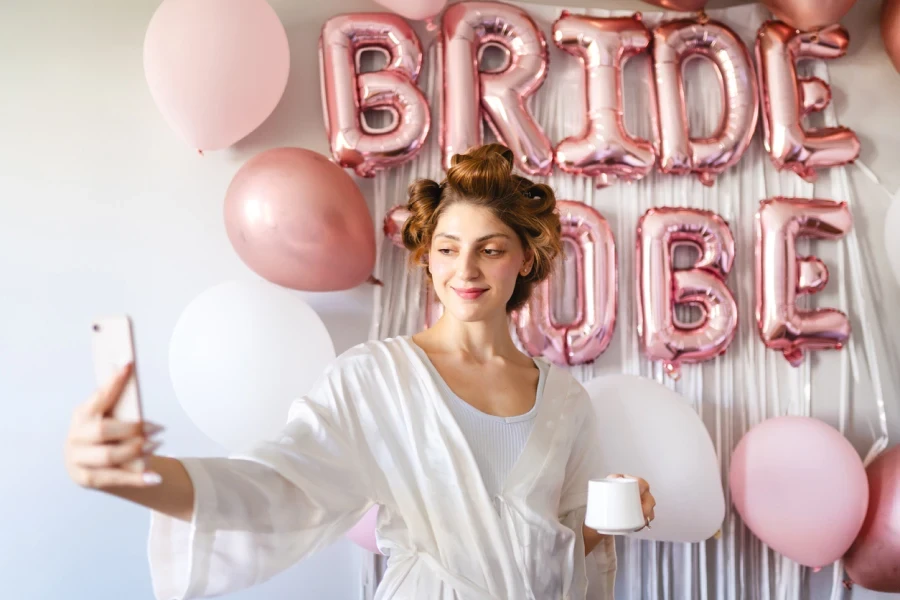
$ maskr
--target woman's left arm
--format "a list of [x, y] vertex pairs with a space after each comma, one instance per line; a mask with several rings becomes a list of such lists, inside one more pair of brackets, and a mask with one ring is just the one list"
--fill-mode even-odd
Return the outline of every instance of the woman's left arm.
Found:
[[584, 540], [585, 556], [589, 555], [600, 542], [607, 536], [585, 526], [583, 526], [583, 536]]

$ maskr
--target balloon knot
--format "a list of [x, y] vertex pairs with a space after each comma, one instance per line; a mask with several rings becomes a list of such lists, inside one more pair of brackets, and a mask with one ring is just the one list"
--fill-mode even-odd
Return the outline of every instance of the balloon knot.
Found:
[[844, 588], [848, 590], [851, 590], [853, 586], [853, 581], [848, 578], [849, 579], [844, 579], [842, 583], [843, 583]]
[[203, 150], [198, 148], [197, 151], [198, 155], [202, 157], [204, 154]]
[[373, 275], [370, 275], [367, 280], [367, 283], [378, 286], [382, 286], [384, 285], [382, 281], [378, 279]]

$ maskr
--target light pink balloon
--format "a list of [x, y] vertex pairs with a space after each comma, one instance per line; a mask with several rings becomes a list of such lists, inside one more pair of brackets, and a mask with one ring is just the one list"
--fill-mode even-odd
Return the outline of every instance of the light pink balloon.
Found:
[[349, 540], [368, 551], [377, 554], [381, 553], [377, 546], [376, 529], [379, 509], [377, 505], [371, 508], [353, 528], [347, 532], [346, 536]]
[[772, 549], [803, 565], [816, 568], [828, 565], [844, 555], [860, 531], [866, 514], [869, 492], [867, 478], [860, 457], [849, 441], [834, 428], [819, 420], [806, 417], [786, 416], [766, 420], [748, 431], [739, 442], [732, 455], [729, 481], [733, 504], [749, 529]]
[[584, 88], [586, 113], [585, 126], [580, 134], [566, 138], [556, 148], [555, 161], [563, 171], [595, 178], [598, 187], [608, 185], [619, 179], [626, 181], [638, 180], [651, 171], [656, 161], [655, 149], [649, 141], [634, 137], [625, 129], [623, 98], [623, 66], [628, 59], [647, 50], [650, 43], [650, 34], [638, 13], [628, 17], [592, 17], [581, 15], [573, 15], [564, 10], [562, 15], [553, 25], [553, 40], [558, 47], [581, 60], [584, 71]]
[[803, 310], [797, 307], [798, 295], [817, 293], [825, 287], [828, 279], [828, 267], [816, 256], [798, 257], [796, 247], [797, 239], [801, 237], [834, 240], [844, 236], [852, 227], [852, 216], [846, 203], [827, 200], [777, 197], [762, 201], [756, 219], [756, 314], [758, 329], [761, 339], [768, 348], [781, 351], [792, 366], [800, 366], [806, 350], [841, 349], [851, 334], [849, 320], [843, 312], [830, 308]]
[[571, 323], [556, 322], [552, 304], [553, 288], [563, 284], [562, 273], [555, 273], [537, 286], [527, 304], [513, 316], [518, 336], [527, 352], [533, 356], [542, 356], [557, 365], [566, 366], [591, 363], [605, 351], [610, 342], [615, 328], [617, 305], [617, 266], [614, 237], [608, 223], [600, 213], [583, 202], [561, 200], [557, 202], [562, 228], [562, 237], [575, 249], [576, 273], [575, 316]]
[[806, 116], [827, 107], [831, 100], [831, 90], [829, 85], [817, 77], [798, 77], [796, 65], [798, 60], [811, 58], [820, 59], [833, 59], [845, 55], [849, 42], [848, 30], [838, 25], [830, 26], [812, 33], [802, 33], [779, 21], [767, 21], [759, 28], [755, 48], [759, 69], [758, 74], [762, 105], [765, 146], [777, 170], [789, 169], [810, 182], [817, 178], [816, 170], [850, 163], [860, 155], [860, 141], [853, 131], [845, 127], [806, 128], [801, 120]]
[[857, 0], [760, 0], [764, 5], [772, 11], [774, 15], [794, 28], [805, 31], [812, 31], [837, 23], [849, 12]]
[[[518, 169], [530, 175], [548, 175], [552, 169], [553, 149], [549, 140], [528, 110], [527, 101], [543, 83], [548, 71], [548, 53], [544, 36], [532, 18], [521, 8], [498, 2], [467, 1], [451, 5], [442, 16], [443, 90], [441, 129], [440, 133], [444, 168], [449, 168], [453, 155], [482, 144], [482, 117], [486, 120], [498, 139], [513, 151]], [[508, 56], [507, 64], [495, 71], [480, 71], [479, 59], [487, 46], [501, 47]]]
[[333, 291], [353, 288], [371, 276], [375, 258], [374, 226], [365, 199], [353, 179], [339, 167], [320, 154], [301, 148], [277, 148], [257, 154], [238, 170], [226, 192], [224, 211], [226, 231], [235, 251], [248, 266], [265, 279], [288, 288], [310, 291]]
[[[373, 177], [377, 171], [404, 163], [421, 150], [430, 129], [430, 110], [427, 100], [416, 84], [423, 58], [419, 39], [408, 24], [398, 16], [382, 13], [341, 14], [328, 20], [323, 27], [319, 42], [320, 64], [326, 133], [334, 160], [343, 167], [354, 168], [357, 174], [364, 177]], [[360, 73], [358, 66], [359, 54], [366, 50], [382, 52], [387, 60], [386, 66], [378, 71]], [[371, 129], [362, 114], [369, 109], [387, 110], [393, 118], [392, 124], [382, 129]]]
[[870, 490], [868, 511], [863, 525], [854, 543], [844, 558], [844, 567], [854, 583], [875, 591], [895, 593], [900, 592], [900, 446], [894, 446], [876, 458], [866, 469]]
[[433, 18], [441, 12], [446, 4], [448, 0], [375, 0], [375, 2], [388, 9], [407, 19], [414, 20], [424, 20]]
[[287, 35], [274, 10], [263, 0], [164, 0], [153, 16], [147, 28], [144, 44], [144, 69], [151, 95], [168, 123], [193, 147], [201, 151], [222, 149], [235, 143], [259, 127], [276, 107], [285, 89], [289, 73], [290, 59]]
[[[680, 364], [706, 361], [724, 352], [733, 339], [737, 329], [738, 317], [736, 302], [725, 281], [734, 263], [735, 243], [729, 227], [721, 217], [710, 211], [685, 208], [662, 207], [649, 209], [638, 222], [636, 248], [637, 322], [638, 338], [648, 359], [662, 361], [668, 374], [674, 378], [680, 377]], [[697, 248], [699, 256], [692, 268], [674, 269], [674, 249], [682, 243]], [[699, 323], [683, 323], [676, 317], [676, 304], [691, 304], [703, 311]]]
[[[698, 19], [683, 19], [664, 22], [653, 29], [653, 59], [656, 82], [659, 140], [659, 163], [661, 172], [678, 174], [695, 173], [703, 184], [712, 185], [717, 175], [738, 162], [747, 148], [755, 130], [758, 115], [759, 97], [751, 57], [745, 45], [736, 33], [725, 24], [702, 17]], [[692, 138], [689, 133], [682, 69], [685, 61], [697, 56], [703, 56], [712, 61], [719, 73], [718, 83], [723, 103], [723, 114], [717, 130], [707, 138]]]

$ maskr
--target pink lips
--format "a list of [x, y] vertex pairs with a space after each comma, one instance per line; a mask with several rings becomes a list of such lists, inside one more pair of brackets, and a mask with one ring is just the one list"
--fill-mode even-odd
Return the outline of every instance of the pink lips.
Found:
[[480, 297], [487, 290], [482, 288], [453, 288], [457, 295], [463, 299], [468, 300], [474, 300]]

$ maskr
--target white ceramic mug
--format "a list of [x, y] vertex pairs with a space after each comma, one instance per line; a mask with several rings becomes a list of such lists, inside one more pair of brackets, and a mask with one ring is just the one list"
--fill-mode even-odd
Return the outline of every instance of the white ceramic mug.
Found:
[[610, 478], [589, 481], [587, 507], [585, 522], [586, 526], [601, 533], [614, 534], [630, 533], [642, 528], [645, 524], [641, 502], [639, 483], [636, 478]]

